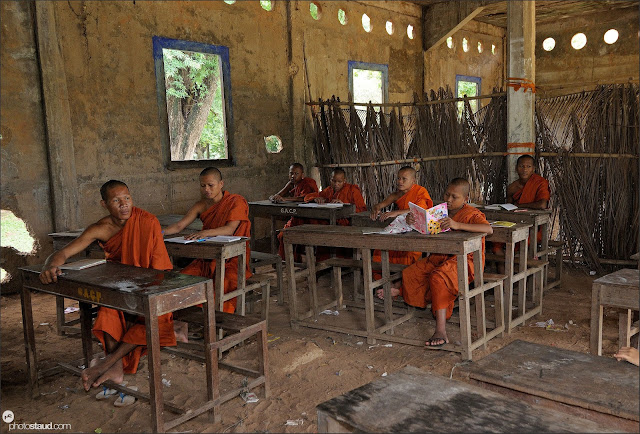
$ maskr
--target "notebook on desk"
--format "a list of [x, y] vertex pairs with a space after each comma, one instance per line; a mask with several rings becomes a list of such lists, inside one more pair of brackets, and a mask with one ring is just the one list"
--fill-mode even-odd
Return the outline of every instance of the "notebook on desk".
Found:
[[237, 241], [242, 239], [244, 237], [238, 236], [223, 236], [222, 235], [218, 236], [206, 237], [198, 239], [186, 239], [182, 236], [172, 238], [168, 238], [163, 241], [181, 244], [185, 244], [207, 242], [232, 242]]
[[518, 206], [517, 206], [513, 204], [506, 203], [504, 204], [496, 204], [486, 205], [484, 208], [488, 210], [507, 210], [509, 211], [518, 209]]
[[68, 270], [81, 270], [99, 265], [106, 263], [106, 259], [84, 259], [61, 265], [57, 268]]
[[339, 208], [343, 207], [344, 203], [322, 203], [322, 204], [314, 202], [311, 202], [307, 203], [303, 203], [297, 206], [300, 206], [298, 207], [313, 208]]

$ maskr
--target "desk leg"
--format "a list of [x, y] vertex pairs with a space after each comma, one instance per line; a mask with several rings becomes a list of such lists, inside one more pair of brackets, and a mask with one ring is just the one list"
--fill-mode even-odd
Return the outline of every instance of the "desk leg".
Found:
[[603, 307], [600, 300], [600, 285], [595, 282], [592, 286], [591, 319], [590, 330], [590, 348], [591, 354], [600, 356], [602, 353], [602, 340], [603, 318]]
[[[475, 296], [476, 326], [478, 339], [482, 339], [483, 345], [483, 349], [486, 349], [486, 328], [485, 305], [484, 292], [481, 292]], [[482, 250], [478, 250], [473, 253], [474, 277], [474, 282], [475, 288], [480, 288], [484, 283], [482, 260]]]
[[306, 245], [305, 248], [307, 267], [308, 272], [307, 279], [309, 289], [310, 297], [310, 301], [312, 312], [313, 310], [314, 319], [317, 320], [319, 313], [318, 308], [317, 285], [316, 263], [315, 258], [314, 250], [313, 246]]
[[370, 249], [364, 248], [366, 249], [362, 249], [363, 271], [365, 305], [366, 326], [367, 332], [367, 344], [376, 344], [376, 339], [369, 336], [369, 334], [374, 332], [375, 327], [374, 318], [374, 305], [372, 289], [372, 257]]
[[164, 415], [163, 396], [161, 376], [160, 344], [159, 337], [157, 307], [156, 300], [153, 297], [145, 298], [144, 305], [146, 334], [148, 357], [149, 381], [149, 385], [152, 425], [153, 432], [164, 432]]
[[[245, 249], [242, 254], [238, 256], [238, 260], [237, 267], [238, 265], [237, 274], [237, 289], [243, 290], [240, 296], [241, 310], [241, 315], [244, 316], [246, 312], [246, 295], [245, 291], [246, 283], [246, 266], [247, 258]], [[266, 306], [262, 306], [263, 312]], [[265, 321], [268, 318], [264, 317]]]
[[[215, 303], [213, 303], [214, 295], [214, 291], [213, 282], [210, 280], [206, 282], [205, 291], [207, 302], [204, 306], [205, 326], [204, 334], [205, 344], [205, 363], [208, 401], [213, 401], [219, 399], [220, 395], [220, 383], [218, 367], [218, 359], [214, 345], [216, 340], [215, 333]], [[219, 422], [221, 418], [220, 415], [220, 405], [215, 405], [209, 413], [210, 418], [215, 422]]]
[[[383, 286], [384, 298], [384, 307], [385, 323], [388, 324], [393, 322], [393, 314], [392, 305], [393, 301], [391, 295], [391, 282], [387, 281]], [[390, 279], [389, 251], [385, 250], [381, 250], [381, 255], [382, 278], [386, 280]], [[394, 330], [393, 325], [387, 332], [392, 335], [394, 334]]]
[[31, 290], [23, 286], [21, 296], [21, 300], [23, 323], [24, 340], [27, 364], [28, 378], [32, 397], [37, 397], [39, 395], [36, 354], [35, 341], [35, 337], [33, 323], [31, 296]]
[[[286, 242], [284, 246], [285, 250], [286, 270], [289, 294], [290, 321], [298, 320], [297, 297], [295, 274], [294, 259], [293, 245]], [[295, 329], [294, 325], [291, 326]]]
[[92, 308], [92, 303], [79, 302], [80, 315], [81, 333], [83, 352], [85, 363], [85, 367], [89, 367], [93, 353], [92, 350], [92, 345], [93, 345], [91, 336], [92, 324], [92, 316], [91, 312]]
[[471, 334], [470, 311], [470, 301], [467, 295], [468, 293], [468, 273], [466, 255], [457, 255], [457, 269], [459, 293], [459, 305], [460, 327], [462, 350], [462, 360], [472, 360], [471, 347]]
[[277, 238], [276, 227], [276, 217], [273, 215], [270, 216], [271, 234], [271, 254], [278, 254]]
[[63, 327], [65, 326], [65, 322], [64, 311], [65, 310], [64, 297], [60, 296], [56, 296], [56, 316], [57, 334], [60, 336], [64, 335]]
[[514, 243], [510, 242], [506, 244], [505, 255], [505, 271], [506, 277], [504, 283], [503, 295], [504, 294], [503, 300], [505, 301], [504, 308], [504, 323], [506, 331], [510, 333], [511, 315], [512, 315], [513, 291], [514, 262], [515, 256], [515, 247]]
[[255, 218], [254, 214], [251, 209], [251, 207], [249, 207], [249, 211], [250, 231], [250, 249], [253, 250], [255, 249], [255, 226], [254, 222]]
[[534, 259], [537, 254], [537, 238], [538, 224], [536, 223], [530, 228], [529, 233], [529, 243], [531, 244], [532, 248], [528, 250], [528, 254], [529, 258]]
[[[542, 231], [542, 237], [541, 244], [542, 242], [541, 248], [543, 252], [547, 252], [548, 248], [549, 235], [548, 232], [549, 227], [549, 223], [541, 225]], [[546, 289], [548, 284], [548, 273], [550, 268], [547, 264], [544, 268], [542, 277], [541, 290]], [[548, 261], [548, 253], [545, 253], [540, 259], [544, 261]]]

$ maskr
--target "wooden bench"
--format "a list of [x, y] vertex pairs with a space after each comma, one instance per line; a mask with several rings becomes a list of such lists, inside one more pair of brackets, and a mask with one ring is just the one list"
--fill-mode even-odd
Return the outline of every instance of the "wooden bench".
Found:
[[601, 355], [602, 351], [603, 313], [604, 306], [624, 309], [627, 311], [619, 316], [619, 335], [620, 339], [619, 346], [626, 345], [632, 333], [637, 326], [631, 324], [631, 311], [638, 311], [640, 307], [639, 295], [640, 269], [622, 269], [604, 276], [593, 281], [592, 288], [591, 323], [591, 333], [590, 348], [592, 354]]
[[279, 255], [255, 251], [251, 251], [250, 258], [250, 268], [253, 274], [255, 273], [257, 268], [267, 266], [271, 266], [275, 269], [276, 275], [277, 293], [278, 297], [277, 301], [279, 305], [283, 305], [285, 296], [285, 291], [283, 291], [283, 269], [282, 260]]

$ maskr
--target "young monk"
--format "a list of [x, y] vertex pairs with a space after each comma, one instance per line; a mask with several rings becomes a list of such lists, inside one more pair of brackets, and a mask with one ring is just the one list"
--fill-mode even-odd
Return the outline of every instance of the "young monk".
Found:
[[[165, 236], [181, 232], [198, 217], [203, 221], [203, 230], [186, 236], [185, 239], [200, 239], [207, 237], [221, 235], [250, 237], [250, 224], [248, 216], [248, 204], [245, 198], [237, 194], [232, 194], [223, 190], [224, 182], [220, 171], [214, 167], [209, 167], [200, 172], [200, 190], [202, 198], [192, 206], [181, 220], [164, 229]], [[216, 269], [216, 260], [210, 260], [196, 259], [181, 271], [181, 273], [205, 277], [214, 278]], [[224, 293], [232, 292], [237, 289], [237, 279], [238, 257], [225, 261]], [[223, 311], [230, 313], [235, 313], [237, 298], [223, 302]], [[249, 267], [250, 259], [249, 241], [247, 239], [246, 248], [246, 277], [250, 278], [251, 274]]]
[[624, 360], [637, 366], [640, 366], [640, 360], [639, 353], [638, 349], [631, 347], [623, 347], [613, 356], [619, 361]]
[[[161, 270], [171, 270], [172, 266], [163, 239], [160, 223], [155, 216], [139, 208], [133, 206], [133, 200], [126, 184], [116, 180], [110, 180], [101, 187], [101, 204], [110, 214], [90, 226], [76, 239], [59, 251], [53, 253], [47, 259], [40, 275], [40, 280], [46, 284], [57, 282], [57, 278], [61, 273], [59, 266], [72, 256], [84, 250], [97, 239], [103, 249], [107, 260], [140, 267]], [[83, 370], [81, 380], [86, 391], [109, 380], [119, 383], [123, 382], [123, 373], [136, 373], [140, 358], [146, 351], [146, 331], [144, 317], [138, 317], [109, 308], [100, 307], [93, 329], [94, 334], [100, 341], [105, 352], [105, 359], [93, 361], [90, 367]], [[176, 340], [171, 313], [158, 317], [160, 340], [161, 346], [176, 346]]]
[[[293, 202], [302, 202], [307, 194], [318, 192], [318, 188], [314, 179], [305, 177], [303, 164], [298, 163], [293, 163], [289, 169], [289, 180], [285, 186], [277, 193], [268, 198], [274, 203]], [[285, 225], [283, 229], [299, 225], [304, 224], [305, 220], [297, 217], [292, 217]], [[283, 238], [283, 232], [278, 233], [279, 249], [279, 254], [283, 260], [285, 256]]]
[[[372, 220], [379, 220], [383, 221], [400, 215], [409, 213], [409, 201], [423, 208], [427, 209], [433, 207], [433, 202], [426, 188], [416, 184], [416, 170], [408, 166], [404, 166], [398, 171], [396, 184], [398, 189], [388, 196], [381, 202], [372, 207], [370, 216]], [[421, 256], [421, 252], [389, 251], [389, 263], [410, 265], [418, 260]], [[373, 262], [381, 262], [381, 255], [379, 250], [375, 250], [372, 258]], [[393, 203], [396, 204], [397, 210], [381, 213], [381, 209], [385, 208]], [[381, 276], [380, 273], [374, 272], [375, 277]]]
[[[426, 346], [439, 347], [449, 342], [446, 331], [446, 320], [451, 317], [455, 300], [458, 294], [457, 259], [456, 255], [432, 254], [427, 257], [404, 269], [403, 271], [402, 288], [392, 288], [391, 296], [402, 295], [407, 304], [417, 307], [425, 308], [430, 301], [432, 312], [436, 319], [436, 329], [432, 337], [426, 341]], [[446, 229], [483, 233], [490, 235], [493, 231], [483, 213], [468, 204], [470, 186], [467, 180], [460, 178], [455, 178], [449, 184], [444, 195], [444, 200], [447, 204], [449, 217], [440, 220], [441, 228]], [[473, 254], [469, 254], [467, 259], [469, 282], [473, 281], [474, 277]], [[484, 237], [482, 243], [482, 263], [484, 268]], [[415, 222], [412, 214], [406, 217], [409, 223]], [[383, 298], [383, 292], [380, 288], [377, 292], [378, 297]]]
[[517, 161], [516, 168], [519, 178], [507, 187], [507, 202], [514, 204], [521, 208], [536, 209], [547, 209], [550, 196], [549, 184], [546, 179], [535, 173], [535, 161], [533, 157], [529, 155], [521, 155]]

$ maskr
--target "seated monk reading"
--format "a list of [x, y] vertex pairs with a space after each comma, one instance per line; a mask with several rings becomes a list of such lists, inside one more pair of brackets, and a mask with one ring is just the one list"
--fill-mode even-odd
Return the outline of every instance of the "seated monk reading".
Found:
[[[416, 184], [416, 170], [408, 166], [404, 166], [398, 171], [396, 184], [398, 189], [388, 196], [381, 202], [372, 207], [370, 216], [372, 220], [378, 220], [383, 221], [400, 215], [409, 213], [409, 201], [425, 209], [429, 209], [433, 206], [433, 202], [426, 188]], [[410, 265], [417, 261], [421, 256], [421, 252], [389, 251], [389, 263]], [[379, 250], [375, 250], [372, 259], [373, 262], [381, 262], [381, 254]], [[388, 211], [381, 214], [382, 209], [387, 207], [395, 202], [397, 209], [393, 211]], [[381, 278], [381, 274], [377, 272], [373, 272], [375, 279]]]
[[[159, 270], [172, 270], [172, 265], [163, 240], [160, 223], [155, 216], [139, 208], [133, 206], [133, 201], [126, 184], [120, 181], [110, 180], [101, 187], [100, 192], [102, 197], [101, 204], [110, 214], [90, 226], [76, 239], [63, 248], [48, 257], [40, 275], [40, 280], [46, 284], [56, 281], [61, 272], [59, 268], [69, 258], [82, 251], [97, 240], [105, 251], [106, 259], [128, 265]], [[119, 383], [123, 382], [123, 373], [136, 373], [140, 358], [146, 351], [146, 330], [144, 317], [138, 317], [109, 308], [100, 307], [93, 329], [94, 334], [100, 340], [106, 356], [100, 360], [93, 360], [90, 366], [82, 371], [81, 378], [86, 391], [109, 380]], [[161, 346], [176, 346], [176, 340], [172, 314], [168, 313], [158, 318], [160, 341]]]
[[[320, 192], [311, 193], [306, 195], [304, 199], [305, 202], [327, 203], [337, 203], [354, 204], [356, 213], [366, 211], [367, 208], [359, 187], [354, 184], [350, 184], [346, 182], [346, 172], [341, 168], [336, 168], [332, 171], [330, 181], [331, 185]], [[329, 257], [329, 249], [318, 247], [317, 260], [325, 259]], [[309, 224], [330, 224], [327, 220], [317, 219], [310, 219]], [[347, 226], [351, 225], [349, 219], [344, 218], [336, 220], [338, 225]], [[337, 252], [338, 256], [345, 257], [351, 256], [348, 252], [352, 249], [341, 249]]]
[[[436, 319], [436, 329], [433, 335], [426, 342], [426, 346], [439, 347], [449, 342], [446, 331], [446, 320], [451, 317], [455, 300], [458, 294], [458, 283], [457, 260], [456, 255], [433, 254], [411, 265], [403, 270], [402, 288], [392, 288], [391, 296], [401, 295], [406, 303], [412, 306], [423, 308], [431, 301], [431, 310]], [[494, 232], [482, 212], [466, 203], [469, 197], [470, 186], [467, 180], [460, 178], [456, 178], [449, 183], [444, 195], [444, 200], [447, 204], [449, 217], [440, 220], [442, 229], [460, 230], [483, 233], [489, 235]], [[467, 264], [469, 283], [473, 281], [474, 275], [473, 254], [469, 254], [467, 258]], [[411, 225], [415, 220], [411, 214], [407, 219]], [[383, 298], [383, 290], [379, 289], [377, 293], [378, 297]], [[483, 259], [482, 263], [484, 268], [484, 237], [482, 251]]]
[[[314, 179], [305, 177], [303, 164], [297, 163], [293, 163], [289, 169], [289, 180], [279, 192], [269, 197], [270, 200], [275, 203], [294, 202], [302, 202], [307, 194], [318, 192], [318, 188]], [[284, 229], [299, 225], [304, 224], [304, 219], [293, 217], [285, 224]], [[283, 232], [278, 233], [279, 247], [279, 254], [283, 260], [285, 258], [283, 238]]]
[[[202, 198], [192, 206], [181, 220], [165, 228], [164, 235], [171, 235], [181, 232], [199, 216], [203, 224], [202, 231], [186, 235], [185, 239], [199, 239], [218, 235], [250, 237], [250, 224], [248, 216], [248, 203], [242, 195], [232, 194], [223, 190], [224, 184], [221, 173], [217, 168], [209, 167], [200, 172], [200, 190]], [[184, 268], [181, 273], [211, 278], [215, 278], [216, 260], [196, 259]], [[225, 261], [224, 294], [237, 290], [238, 268], [238, 258], [235, 257]], [[223, 312], [234, 313], [236, 307], [237, 297], [223, 303]], [[252, 275], [249, 268], [250, 258], [249, 240], [246, 244], [246, 277], [248, 278]]]

